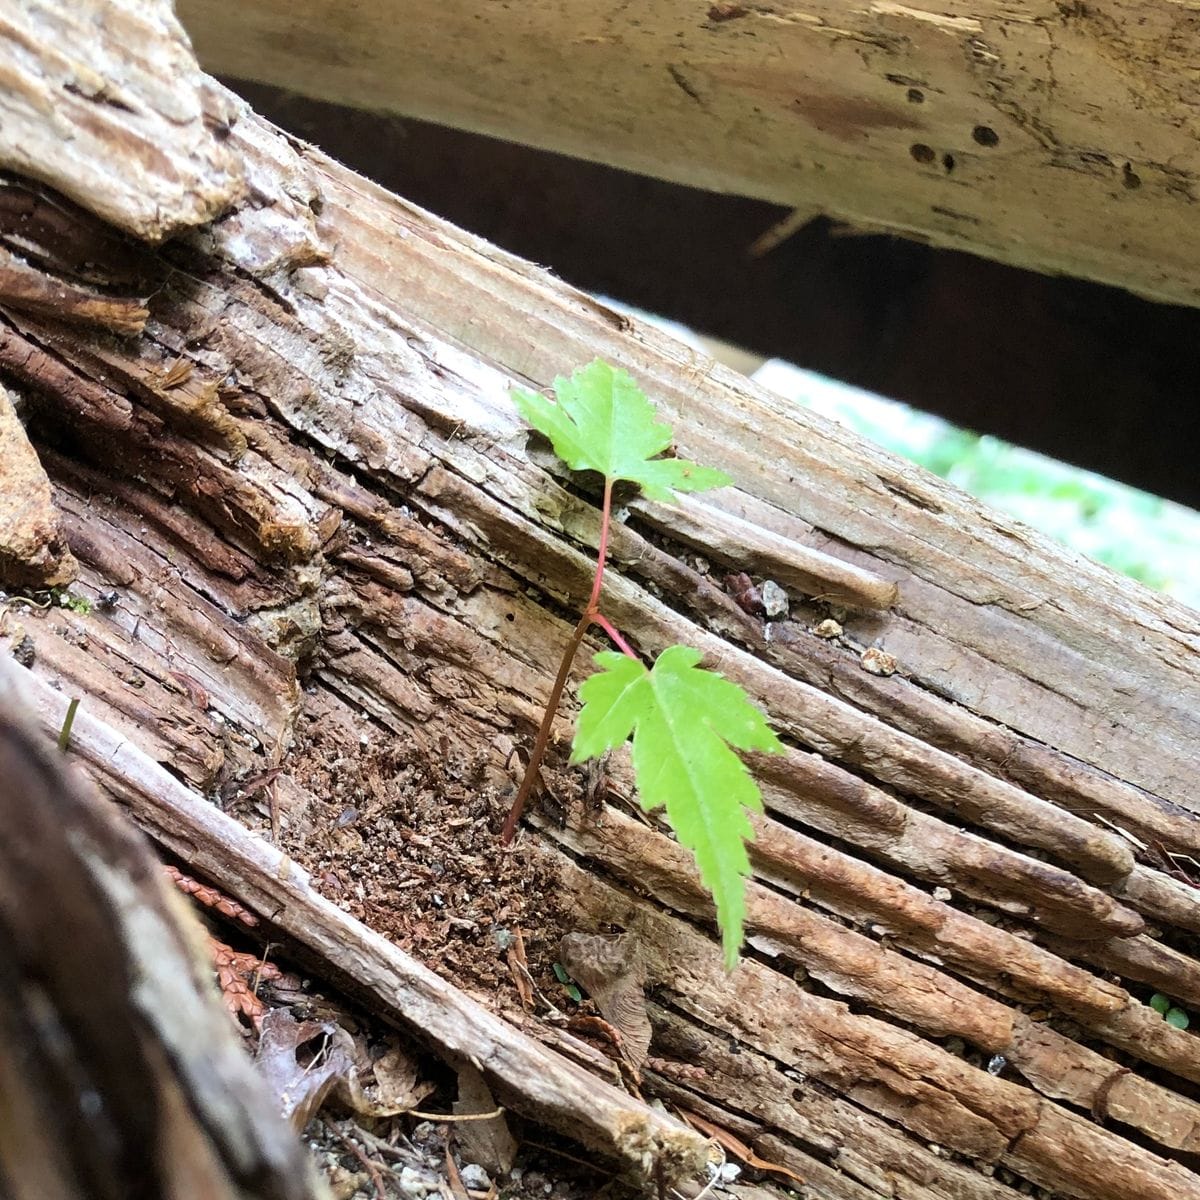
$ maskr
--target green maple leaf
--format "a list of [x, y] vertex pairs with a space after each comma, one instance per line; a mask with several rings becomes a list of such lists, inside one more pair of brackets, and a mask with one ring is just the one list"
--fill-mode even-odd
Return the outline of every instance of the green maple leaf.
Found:
[[655, 457], [671, 446], [672, 427], [657, 420], [654, 408], [629, 374], [598, 359], [576, 370], [569, 379], [558, 376], [554, 382], [556, 402], [539, 394], [513, 389], [512, 398], [523, 418], [550, 440], [557, 455], [573, 470], [592, 469], [612, 480], [621, 479], [638, 484], [649, 499], [671, 502], [674, 491], [689, 492], [724, 486], [733, 481], [723, 472], [680, 459]]
[[717, 674], [697, 667], [701, 656], [696, 650], [676, 644], [662, 652], [651, 669], [624, 654], [603, 651], [593, 658], [602, 671], [584, 681], [580, 693], [583, 700], [571, 758], [578, 763], [620, 745], [633, 733], [632, 754], [640, 803], [646, 812], [663, 805], [680, 843], [694, 853], [703, 883], [713, 895], [728, 968], [735, 966], [742, 939], [745, 911], [744, 880], [751, 873], [745, 842], [754, 836], [746, 811], [762, 811], [761, 794], [745, 766], [731, 748], [782, 752], [783, 746], [741, 688]]

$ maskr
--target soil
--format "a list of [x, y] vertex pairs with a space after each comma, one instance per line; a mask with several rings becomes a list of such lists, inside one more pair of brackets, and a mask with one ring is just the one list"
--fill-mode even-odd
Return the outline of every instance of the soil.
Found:
[[[361, 753], [347, 757], [345, 736], [320, 719], [309, 717], [299, 723], [296, 752], [288, 759], [291, 777], [305, 795], [303, 820], [283, 823], [281, 844], [328, 898], [456, 985], [484, 997], [492, 1008], [521, 1005], [505, 952], [520, 930], [535, 983], [544, 991], [560, 991], [552, 969], [563, 933], [556, 899], [558, 881], [530, 845], [519, 839], [510, 847], [500, 846], [497, 833], [512, 797], [489, 779], [489, 755], [431, 754], [413, 741], [382, 739], [377, 728], [359, 738]], [[566, 773], [554, 774], [551, 786], [557, 795], [579, 791], [579, 781]]]
[[[534, 987], [555, 1004], [577, 1009], [554, 971], [560, 939], [568, 931], [556, 899], [559, 882], [530, 841], [501, 848], [497, 835], [516, 788], [498, 781], [493, 755], [431, 752], [411, 739], [384, 739], [377, 726], [364, 725], [356, 737], [347, 737], [348, 710], [307, 714], [300, 720], [286, 775], [233, 794], [228, 807], [267, 837], [275, 820], [282, 849], [309, 872], [315, 886], [333, 902], [496, 1011], [520, 1011], [521, 1002], [508, 951], [520, 933]], [[328, 1103], [305, 1129], [305, 1138], [339, 1199], [459, 1195], [446, 1168], [447, 1138], [455, 1154], [453, 1126], [403, 1117], [366, 1121]], [[508, 1118], [521, 1149], [513, 1170], [493, 1183], [458, 1154], [457, 1165], [468, 1194], [527, 1200], [571, 1200], [603, 1194], [616, 1197], [627, 1194], [618, 1181], [577, 1157], [580, 1149]], [[361, 1013], [353, 1013], [315, 979], [287, 976], [284, 984], [263, 988], [266, 1003], [289, 1003], [298, 1016], [334, 1019], [368, 1043], [397, 1035]], [[583, 804], [585, 773], [547, 769], [546, 806]], [[455, 1077], [442, 1063], [426, 1057], [428, 1076], [438, 1086], [419, 1106], [424, 1111], [449, 1112], [457, 1091]], [[343, 748], [358, 741], [360, 753], [347, 755]]]

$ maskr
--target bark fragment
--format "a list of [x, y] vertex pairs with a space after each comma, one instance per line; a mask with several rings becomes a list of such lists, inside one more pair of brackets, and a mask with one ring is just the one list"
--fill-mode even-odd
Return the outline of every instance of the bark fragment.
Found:
[[54, 505], [49, 481], [26, 435], [8, 392], [0, 386], [0, 582], [12, 586], [56, 587], [69, 583], [76, 577], [78, 569], [62, 531], [60, 515]]

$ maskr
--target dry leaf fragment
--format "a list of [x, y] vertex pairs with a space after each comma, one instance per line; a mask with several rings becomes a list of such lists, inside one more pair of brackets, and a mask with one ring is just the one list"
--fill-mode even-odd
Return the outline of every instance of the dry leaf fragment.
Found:
[[376, 1085], [369, 1093], [360, 1088], [352, 1088], [349, 1100], [351, 1106], [358, 1115], [377, 1117], [390, 1117], [410, 1111], [435, 1090], [436, 1085], [430, 1081], [420, 1081], [418, 1063], [400, 1044], [394, 1044], [370, 1065]]
[[635, 1069], [640, 1069], [648, 1054], [652, 1031], [645, 1004], [643, 969], [639, 958], [635, 939], [628, 933], [615, 938], [576, 932], [566, 935], [560, 944], [560, 959], [573, 978], [584, 987], [595, 1002], [603, 1017], [622, 1033], [624, 1055]]
[[[279, 1110], [296, 1131], [302, 1130], [340, 1079], [346, 1079], [354, 1072], [352, 1040], [347, 1032], [333, 1023], [309, 1021], [297, 1022], [286, 1009], [273, 1009], [264, 1016], [261, 1023], [261, 1035], [256, 1061], [276, 1100]], [[307, 1053], [310, 1044], [316, 1042], [316, 1049]]]
[[[467, 1159], [484, 1168], [490, 1175], [507, 1174], [515, 1161], [518, 1147], [502, 1114], [490, 1119], [458, 1122], [456, 1126], [457, 1137]], [[498, 1106], [480, 1071], [470, 1063], [463, 1062], [458, 1065], [458, 1097], [452, 1106], [454, 1113], [461, 1116], [493, 1112]]]
[[784, 1176], [803, 1186], [804, 1180], [788, 1168], [761, 1158], [746, 1144], [726, 1129], [687, 1110], [679, 1109], [678, 1114], [699, 1132], [717, 1141], [727, 1154], [756, 1169]]

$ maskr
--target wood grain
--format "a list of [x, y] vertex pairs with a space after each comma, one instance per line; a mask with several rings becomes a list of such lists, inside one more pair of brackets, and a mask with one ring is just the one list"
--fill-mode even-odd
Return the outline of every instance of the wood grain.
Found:
[[[79, 752], [160, 842], [369, 996], [382, 1012], [476, 1058], [497, 1099], [641, 1168], [665, 1149], [692, 1163], [699, 1147], [653, 1117], [559, 1059], [569, 1037], [531, 1014], [517, 1015], [525, 1036], [340, 911], [276, 851], [199, 797], [223, 801], [267, 771], [301, 811], [321, 804], [296, 778], [315, 721], [351, 771], [366, 728], [422, 761], [480, 760], [480, 800], [503, 798], [509, 754], [527, 741], [589, 582], [599, 520], [588, 480], [557, 474], [507, 401], [511, 383], [536, 387], [597, 354], [626, 366], [675, 425], [680, 453], [725, 468], [738, 483], [705, 499], [723, 530], [753, 528], [758, 571], [806, 567], [787, 580], [789, 616], [771, 622], [745, 612], [680, 531], [630, 505], [614, 534], [607, 609], [642, 652], [686, 641], [755, 694], [789, 744], [787, 757], [760, 766], [766, 793], [750, 894], [752, 944], [735, 974], [722, 973], [709, 902], [675, 842], [627, 817], [629, 767], [614, 755], [604, 808], [579, 806], [565, 760], [572, 701], [556, 723], [546, 778], [562, 824], [544, 815], [522, 837], [557, 886], [541, 900], [551, 936], [623, 932], [637, 940], [651, 1019], [650, 1074], [767, 1157], [843, 1196], [1016, 1196], [1021, 1183], [1083, 1198], [1195, 1197], [1196, 1037], [1167, 1025], [1144, 1003], [1155, 989], [1185, 1003], [1200, 986], [1193, 939], [1200, 915], [1185, 859], [1200, 843], [1194, 788], [1200, 624], [1195, 613], [1082, 559], [839, 428], [792, 407], [663, 336], [370, 184], [242, 111], [224, 144], [254, 183], [254, 199], [164, 248], [104, 241], [96, 219], [66, 206], [23, 229], [43, 270], [128, 292], [131, 277], [151, 280], [144, 332], [122, 339], [27, 311], [0, 311], [0, 375], [28, 398], [23, 415], [94, 611], [5, 609], [0, 645], [27, 647], [52, 728], [68, 696], [82, 696]], [[840, 638], [818, 638], [829, 582], [895, 588], [894, 603], [842, 613]], [[861, 657], [873, 645], [898, 659], [894, 676], [868, 675]], [[518, 1004], [501, 986], [487, 1000], [497, 1012]]]
[[1099, 280], [1173, 303], [1197, 304], [1196, 115], [1192, 98], [1197, 32], [1190, 6], [1176, 3], [915, 2], [718, 4], [664, 0], [631, 8], [620, 0], [491, 5], [459, 0], [424, 10], [394, 3], [355, 8], [352, 19], [336, 0], [260, 0], [233, 6], [213, 0], [182, 0], [178, 10], [208, 71], [268, 83], [339, 103], [401, 113], [713, 190], [760, 198], [793, 208], [799, 221], [821, 212], [857, 228], [903, 234], [1033, 269]]

